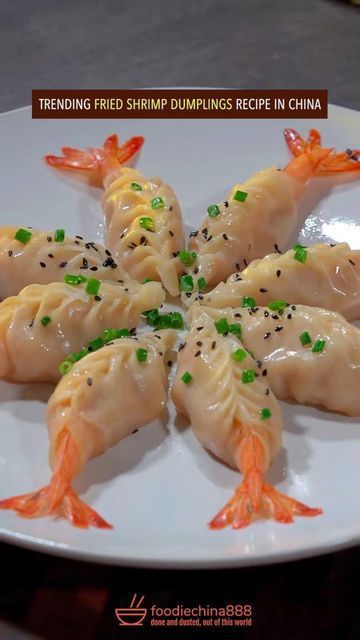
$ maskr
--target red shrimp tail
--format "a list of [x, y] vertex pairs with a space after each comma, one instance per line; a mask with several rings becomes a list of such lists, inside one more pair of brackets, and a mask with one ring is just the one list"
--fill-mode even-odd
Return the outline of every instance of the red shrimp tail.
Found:
[[114, 134], [108, 137], [105, 141], [102, 148], [98, 148], [90, 147], [85, 150], [81, 150], [70, 147], [62, 147], [62, 156], [48, 155], [44, 157], [46, 163], [50, 166], [57, 169], [74, 172], [76, 174], [86, 178], [87, 181], [92, 184], [100, 184], [105, 174], [109, 169], [109, 165], [113, 169], [115, 164], [118, 168], [124, 165], [139, 152], [144, 142], [144, 138], [140, 136], [132, 137], [123, 144], [119, 144], [118, 135]]
[[296, 175], [299, 171], [300, 167], [305, 167], [305, 161], [302, 166], [296, 160], [297, 158], [302, 159], [307, 162], [309, 176], [325, 176], [360, 171], [360, 150], [356, 149], [348, 149], [342, 152], [338, 152], [333, 148], [326, 148], [322, 146], [321, 135], [316, 129], [310, 129], [308, 136], [306, 140], [294, 129], [289, 128], [284, 130], [284, 135], [286, 143], [294, 159], [286, 168], [287, 171]]
[[76, 527], [85, 528], [91, 527], [102, 528], [113, 528], [98, 514], [81, 500], [74, 491], [71, 486], [72, 481], [79, 467], [79, 457], [76, 443], [68, 430], [64, 429], [58, 438], [54, 471], [50, 483], [46, 486], [37, 491], [5, 499], [0, 501], [0, 509], [8, 509], [13, 510], [23, 517], [28, 518], [34, 518], [48, 516], [55, 516], [64, 518]]
[[237, 488], [233, 496], [228, 502], [215, 516], [208, 525], [212, 529], [220, 529], [230, 526], [235, 529], [245, 528], [259, 515], [273, 519], [279, 523], [288, 524], [293, 522], [293, 516], [301, 516], [310, 517], [322, 514], [322, 509], [311, 508], [300, 502], [279, 492], [272, 486], [264, 482], [264, 471], [266, 460], [263, 444], [255, 433], [250, 432], [245, 438], [241, 448], [239, 465], [244, 474], [244, 480]]

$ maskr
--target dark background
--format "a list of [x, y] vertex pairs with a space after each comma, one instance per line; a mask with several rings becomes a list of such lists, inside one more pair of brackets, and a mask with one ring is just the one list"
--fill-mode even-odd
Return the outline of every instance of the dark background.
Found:
[[[328, 88], [331, 102], [356, 109], [360, 109], [360, 10], [345, 2], [330, 0], [169, 0], [96, 1], [87, 0], [0, 0], [0, 112], [30, 104], [32, 88], [115, 88], [161, 86], [215, 86], [249, 88]], [[358, 640], [360, 636], [358, 586], [360, 552], [354, 549], [307, 560], [268, 567], [218, 571], [153, 571], [105, 567], [56, 558], [0, 544], [0, 639], [9, 640], [104, 640], [122, 638], [155, 638], [167, 640], [220, 637], [224, 640], [243, 638], [291, 640]], [[128, 605], [129, 593], [144, 592], [148, 603], [156, 603], [163, 607], [200, 602], [220, 606], [227, 602], [250, 602], [254, 608], [253, 627], [242, 630], [201, 631], [175, 630], [117, 627], [113, 608]]]

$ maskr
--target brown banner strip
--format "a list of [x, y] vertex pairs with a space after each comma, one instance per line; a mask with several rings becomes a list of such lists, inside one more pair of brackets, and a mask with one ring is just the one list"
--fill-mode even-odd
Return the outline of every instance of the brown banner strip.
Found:
[[64, 119], [71, 118], [87, 119], [92, 118], [127, 118], [236, 118], [240, 119], [259, 118], [303, 118], [322, 119], [327, 118], [328, 100], [327, 90], [284, 90], [192, 89], [154, 89], [128, 90], [32, 90], [32, 117], [37, 119], [58, 118]]

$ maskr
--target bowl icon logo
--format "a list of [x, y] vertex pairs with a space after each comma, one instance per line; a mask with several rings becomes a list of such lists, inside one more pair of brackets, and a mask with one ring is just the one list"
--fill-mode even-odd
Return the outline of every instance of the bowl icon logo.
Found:
[[131, 602], [130, 607], [126, 608], [116, 608], [115, 611], [116, 616], [121, 626], [141, 626], [146, 616], [147, 610], [146, 608], [139, 608], [144, 599], [143, 595], [135, 606], [135, 604], [137, 597], [135, 593]]

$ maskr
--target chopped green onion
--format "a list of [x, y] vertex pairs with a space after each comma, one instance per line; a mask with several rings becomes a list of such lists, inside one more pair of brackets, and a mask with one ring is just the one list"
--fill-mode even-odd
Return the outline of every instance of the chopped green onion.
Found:
[[160, 315], [158, 309], [152, 309], [143, 313], [143, 314], [146, 318], [147, 322], [150, 326], [156, 326], [159, 321], [159, 317]]
[[229, 324], [229, 333], [241, 336], [242, 330], [240, 323]]
[[64, 375], [72, 368], [73, 364], [73, 363], [68, 360], [64, 360], [59, 366], [59, 371], [61, 375]]
[[214, 323], [217, 333], [222, 334], [228, 333], [229, 331], [229, 326], [228, 322], [226, 318], [223, 318], [216, 320]]
[[216, 204], [212, 205], [210, 205], [207, 209], [208, 215], [211, 217], [217, 217], [220, 213], [220, 209], [218, 205]]
[[233, 199], [240, 202], [244, 202], [246, 199], [249, 193], [238, 190], [234, 193]]
[[44, 327], [48, 326], [51, 322], [51, 317], [49, 316], [43, 316], [41, 319], [41, 323]]
[[55, 242], [63, 242], [65, 237], [65, 230], [63, 229], [57, 229], [55, 232], [55, 238], [54, 236]]
[[284, 300], [280, 299], [278, 300], [276, 300], [269, 303], [268, 306], [269, 309], [275, 311], [280, 311], [285, 309], [287, 305], [287, 304]]
[[312, 348], [312, 352], [317, 353], [322, 352], [325, 346], [326, 342], [327, 341], [323, 339], [319, 339], [315, 341]]
[[136, 350], [136, 355], [138, 362], [145, 362], [147, 359], [148, 353], [147, 349], [141, 348], [140, 348]]
[[97, 337], [89, 343], [88, 351], [93, 352], [91, 351], [95, 351], [99, 349], [104, 345], [103, 340], [101, 337]]
[[259, 411], [261, 418], [261, 420], [265, 420], [271, 418], [272, 414], [269, 408], [263, 408]]
[[182, 375], [181, 379], [185, 384], [189, 384], [192, 381], [193, 377], [188, 371]]
[[150, 204], [152, 209], [158, 209], [164, 207], [165, 205], [163, 198], [159, 196], [152, 199]]
[[193, 281], [193, 279], [191, 275], [184, 275], [180, 277], [179, 286], [180, 286], [180, 290], [185, 292], [189, 292], [193, 291], [194, 286]]
[[17, 240], [23, 244], [27, 244], [30, 240], [32, 235], [32, 232], [26, 229], [20, 228], [19, 228], [16, 233], [14, 237]]
[[140, 191], [142, 190], [142, 186], [139, 184], [135, 182], [132, 182], [130, 186], [131, 186], [132, 189], [136, 191]]
[[300, 341], [302, 344], [304, 346], [311, 343], [312, 341], [312, 340], [308, 332], [306, 331], [304, 331], [299, 337]]
[[155, 225], [153, 219], [149, 217], [142, 217], [139, 219], [139, 223], [140, 227], [146, 230], [154, 231], [155, 227]]
[[242, 306], [243, 308], [248, 307], [252, 308], [256, 306], [256, 302], [255, 302], [254, 298], [248, 296], [244, 296], [242, 300]]
[[99, 280], [90, 278], [87, 282], [85, 290], [87, 294], [92, 295], [97, 295], [100, 288], [101, 283]]
[[248, 355], [247, 351], [241, 348], [238, 349], [232, 353], [232, 357], [235, 362], [240, 362], [244, 360]]
[[117, 335], [116, 337], [119, 338], [127, 337], [131, 335], [129, 330], [125, 328], [126, 329], [121, 329], [116, 331]]
[[[81, 359], [87, 355], [88, 355], [89, 352], [87, 347], [84, 347], [78, 352], [74, 354], [70, 354], [73, 355], [75, 362], [79, 361]], [[69, 360], [69, 357], [68, 358]]]
[[247, 370], [244, 370], [242, 373], [242, 381], [245, 385], [245, 383], [250, 383], [254, 382], [255, 378], [255, 370], [251, 369]]
[[294, 249], [295, 251], [294, 255], [294, 259], [302, 263], [305, 263], [307, 259], [307, 250], [299, 245], [295, 245]]
[[180, 250], [182, 251], [179, 251], [178, 256], [180, 259], [185, 265], [185, 266], [189, 267], [193, 265], [197, 258], [197, 254], [194, 252], [188, 252], [184, 250]]
[[118, 338], [118, 331], [115, 329], [105, 329], [102, 336], [102, 339], [105, 344], [109, 342]]
[[150, 278], [145, 278], [144, 277], [143, 284], [154, 281]]
[[74, 286], [78, 285], [87, 281], [87, 280], [84, 276], [80, 275], [72, 275], [68, 274], [64, 276], [64, 282], [67, 284]]
[[184, 327], [184, 322], [181, 313], [177, 312], [170, 312], [168, 315], [169, 321], [169, 325], [171, 328], [178, 329], [183, 329]]
[[298, 243], [293, 246], [293, 250], [297, 251], [295, 250], [299, 249], [306, 249], [306, 246], [302, 245]]
[[205, 278], [202, 277], [197, 280], [198, 289], [201, 291], [205, 289], [206, 287], [206, 282]]

